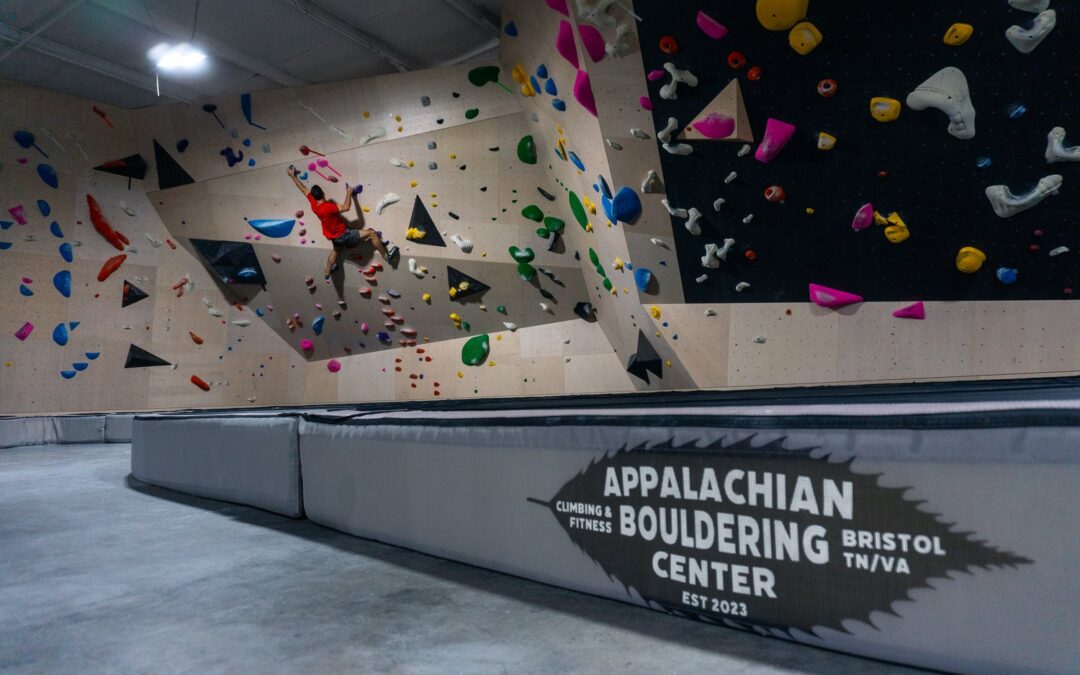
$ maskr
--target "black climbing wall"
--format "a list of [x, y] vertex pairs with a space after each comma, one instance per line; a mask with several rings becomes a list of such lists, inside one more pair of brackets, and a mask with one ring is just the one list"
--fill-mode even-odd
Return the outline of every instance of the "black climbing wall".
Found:
[[[1005, 0], [906, 0], [902, 2], [811, 2], [807, 18], [823, 33], [822, 45], [805, 57], [790, 48], [787, 33], [767, 31], [756, 21], [753, 0], [635, 2], [646, 73], [670, 60], [701, 79], [696, 90], [680, 85], [677, 101], [664, 101], [657, 93], [668, 77], [649, 84], [657, 130], [673, 115], [686, 126], [734, 76], [739, 78], [756, 141], [760, 141], [768, 116], [797, 125], [796, 136], [770, 165], [736, 155], [740, 142], [695, 141], [693, 155], [678, 158], [660, 150], [669, 201], [682, 208], [695, 206], [705, 214], [702, 237], [691, 236], [676, 218], [675, 237], [687, 302], [806, 301], [808, 283], [813, 282], [861, 294], [868, 300], [1055, 299], [1067, 297], [1063, 289], [1080, 287], [1080, 163], [1045, 163], [1046, 134], [1057, 125], [1067, 129], [1066, 146], [1080, 145], [1080, 6], [1053, 1], [1058, 26], [1031, 54], [1021, 54], [1004, 38], [1006, 29], [1036, 16], [1010, 8]], [[908, 92], [946, 65], [958, 67], [966, 74], [976, 112], [976, 137], [965, 142], [947, 134], [947, 117], [938, 110], [913, 111], [904, 104]], [[1055, 173], [1065, 176], [1061, 194], [1009, 219], [997, 218], [984, 194], [986, 186], [1006, 183], [1016, 195], [1027, 191], [1040, 177]], [[870, 201], [883, 215], [897, 210], [910, 228], [911, 238], [900, 244], [889, 244], [879, 226], [855, 233], [849, 225], [859, 206]], [[719, 243], [732, 236], [739, 248], [719, 270], [706, 270], [699, 265], [705, 242]], [[972, 276], [955, 270], [955, 256], [963, 245], [983, 249], [989, 260]], [[879, 124], [869, 115], [869, 100], [878, 95], [901, 101], [900, 119]], [[731, 30], [720, 42], [709, 39], [694, 25], [697, 10], [703, 9]], [[946, 46], [941, 39], [953, 22], [972, 23], [975, 35], [961, 47]], [[1019, 282], [1007, 287], [995, 279], [996, 268], [1019, 268]], [[838, 93], [830, 100], [817, 95], [817, 83], [826, 77], [838, 81]], [[788, 192], [785, 204], [767, 203], [762, 192], [775, 183]], [[839, 139], [831, 153], [816, 150], [817, 132], [830, 132]], [[665, 34], [677, 38], [681, 49], [674, 57], [663, 54], [657, 44]], [[727, 55], [735, 49], [747, 55], [747, 66], [737, 72], [727, 65]], [[1009, 107], [1018, 103], [1028, 108], [1024, 116], [1010, 120]], [[764, 69], [761, 80], [749, 81], [746, 72], [755, 65]], [[1073, 252], [1050, 259], [1048, 251], [1064, 244]], [[728, 200], [720, 214], [711, 205], [718, 196]], [[747, 245], [758, 255], [753, 263], [742, 257]], [[726, 186], [722, 180], [734, 169], [740, 177]], [[748, 281], [752, 288], [736, 294], [738, 281]], [[979, 157], [990, 157], [990, 167], [976, 168]], [[710, 279], [699, 285], [694, 278], [707, 271]], [[750, 225], [740, 222], [749, 212], [755, 216]]]

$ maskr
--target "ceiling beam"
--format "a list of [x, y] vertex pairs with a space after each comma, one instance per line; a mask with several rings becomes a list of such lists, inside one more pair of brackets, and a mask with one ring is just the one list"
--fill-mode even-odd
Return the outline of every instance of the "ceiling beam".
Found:
[[470, 0], [442, 0], [448, 5], [455, 9], [472, 22], [497, 38], [500, 34], [500, 26], [498, 21], [485, 9], [476, 5]]
[[[21, 40], [26, 48], [107, 77], [120, 82], [152, 92], [157, 92], [155, 77], [100, 58], [93, 55], [15, 28], [0, 22], [0, 39], [18, 44]], [[182, 87], [168, 83], [161, 83], [161, 95], [180, 102], [191, 103], [200, 97], [197, 93]]]
[[397, 52], [392, 48], [348, 21], [310, 0], [286, 0], [310, 18], [326, 26], [340, 35], [377, 55], [392, 65], [400, 72], [405, 72], [418, 69], [419, 65], [407, 57]]
[[55, 13], [25, 37], [17, 42], [0, 56], [0, 64], [24, 46], [28, 42], [39, 34], [85, 2], [85, 0], [74, 0], [61, 10]]
[[[301, 87], [310, 83], [263, 61], [234, 48], [226, 43], [201, 34], [196, 41], [200, 47], [209, 52], [211, 56], [244, 69], [287, 87]], [[152, 29], [170, 38], [187, 41], [191, 32], [190, 26], [181, 24], [166, 17], [158, 16], [151, 19], [145, 6], [140, 4], [117, 2], [113, 0], [90, 0], [91, 4]]]

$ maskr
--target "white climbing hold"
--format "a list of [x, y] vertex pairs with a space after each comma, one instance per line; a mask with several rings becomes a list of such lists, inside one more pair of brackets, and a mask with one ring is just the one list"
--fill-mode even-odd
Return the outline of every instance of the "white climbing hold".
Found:
[[724, 182], [725, 184], [729, 184], [736, 180], [738, 176], [737, 172], [732, 171], [725, 177]]
[[624, 56], [630, 52], [630, 46], [625, 38], [629, 33], [629, 25], [625, 23], [619, 23], [616, 27], [614, 38], [612, 40], [605, 42], [605, 53], [613, 57]]
[[207, 308], [209, 308], [213, 307], [213, 303], [210, 299], [203, 297], [202, 301]]
[[957, 68], [951, 66], [942, 69], [926, 80], [907, 96], [906, 103], [911, 109], [919, 111], [932, 107], [946, 114], [949, 119], [948, 133], [957, 138], [967, 140], [975, 136], [975, 120], [976, 112], [972, 104], [967, 79], [963, 72]]
[[1065, 246], [1059, 246], [1050, 251], [1049, 254], [1050, 257], [1056, 257], [1065, 253], [1071, 252], [1069, 248]]
[[661, 98], [665, 100], [673, 100], [677, 99], [677, 89], [679, 84], [685, 84], [690, 87], [696, 87], [698, 83], [698, 78], [690, 71], [676, 68], [673, 62], [666, 62], [662, 67], [668, 72], [673, 81], [662, 86], [659, 93]]
[[415, 258], [410, 258], [408, 262], [408, 268], [411, 273], [418, 278], [424, 278], [428, 270], [424, 267], [419, 265]]
[[1027, 54], [1033, 51], [1046, 37], [1056, 25], [1056, 12], [1050, 8], [1039, 13], [1031, 23], [1029, 27], [1022, 27], [1016, 24], [1007, 29], [1006, 38], [1019, 52]]
[[754, 218], [754, 214], [750, 213], [743, 218], [742, 221], [745, 224], [750, 224]]
[[540, 305], [541, 310], [547, 313], [553, 313], [549, 306], [545, 303], [543, 302], [539, 302], [539, 307]]
[[224, 315], [225, 314], [221, 311], [213, 308], [209, 308], [211, 309], [208, 309], [208, 313], [212, 316], [217, 317], [223, 317]]
[[687, 218], [689, 214], [686, 209], [672, 207], [666, 198], [661, 200], [661, 203], [672, 217]]
[[663, 240], [659, 238], [650, 238], [650, 242], [655, 245], [664, 248], [668, 248], [667, 244]]
[[717, 256], [717, 253], [719, 249], [718, 245], [714, 243], [707, 243], [705, 246], [705, 253], [701, 258], [702, 267], [709, 269], [714, 269], [718, 268], [720, 262]]
[[407, 162], [400, 158], [391, 158], [389, 161], [390, 164], [395, 167], [408, 169], [409, 167]]
[[707, 278], [709, 278], [707, 274], [703, 274], [698, 277], [694, 280], [698, 283], [703, 283], [709, 279]]
[[659, 193], [663, 191], [663, 186], [655, 170], [649, 169], [641, 184], [641, 193]]
[[605, 141], [609, 147], [620, 151], [624, 148], [617, 142], [610, 138], [605, 138]]
[[716, 253], [717, 258], [723, 261], [726, 261], [727, 256], [730, 251], [735, 244], [735, 240], [732, 238], [725, 238], [723, 245]]
[[473, 241], [464, 238], [459, 234], [455, 234], [450, 237], [451, 241], [457, 245], [464, 253], [470, 253], [473, 249]]
[[751, 152], [752, 148], [750, 144], [745, 144], [741, 146], [737, 154], [738, 157], [743, 157], [747, 155]]
[[686, 229], [693, 235], [697, 236], [701, 234], [701, 228], [698, 222], [702, 216], [701, 212], [695, 207], [693, 207], [688, 210], [688, 220], [685, 224]]
[[401, 199], [399, 195], [390, 191], [384, 195], [379, 201], [375, 208], [376, 215], [381, 215], [382, 211], [388, 206], [397, 202]]
[[642, 130], [638, 128], [631, 128], [630, 131], [631, 135], [640, 140], [647, 140], [650, 138], [648, 134]]
[[671, 142], [673, 133], [679, 129], [679, 124], [676, 118], [670, 116], [665, 127], [657, 132], [657, 137], [663, 144], [667, 144]]
[[712, 309], [706, 309], [703, 314], [707, 317], [712, 317], [717, 315], [716, 311]]
[[741, 292], [749, 288], [750, 288], [750, 284], [746, 282], [739, 282], [735, 287], [736, 292]]
[[503, 322], [504, 327], [512, 332], [517, 330], [518, 326], [514, 323], [510, 322]]
[[1064, 178], [1060, 175], [1054, 174], [1046, 176], [1039, 180], [1035, 188], [1021, 196], [1015, 196], [1006, 185], [996, 185], [987, 187], [985, 193], [995, 212], [1000, 218], [1007, 218], [1031, 208], [1039, 203], [1048, 196], [1058, 194]]
[[768, 338], [764, 335], [759, 335], [754, 338], [754, 342], [758, 344], [765, 344]]
[[157, 248], [163, 245], [164, 242], [156, 239], [149, 233], [144, 232], [145, 237], [153, 248]]
[[1032, 13], [1039, 13], [1049, 8], [1050, 0], [1008, 0], [1008, 4], [1015, 9]]
[[1080, 161], [1080, 146], [1065, 147], [1064, 143], [1066, 135], [1066, 130], [1062, 127], [1054, 127], [1048, 134], [1047, 145], [1045, 153], [1047, 163]]
[[713, 207], [715, 211], [720, 211], [722, 207], [726, 201], [724, 198], [717, 198], [713, 203]]
[[381, 127], [377, 127], [367, 134], [364, 135], [361, 139], [361, 145], [365, 145], [376, 139], [386, 136], [386, 130], [380, 126]]
[[245, 327], [250, 325], [251, 321], [247, 319], [240, 319], [238, 320], [233, 320], [231, 323], [236, 326], [241, 327]]
[[672, 155], [685, 156], [693, 153], [693, 148], [691, 145], [684, 143], [675, 144], [673, 145], [665, 143], [661, 147], [667, 152]]

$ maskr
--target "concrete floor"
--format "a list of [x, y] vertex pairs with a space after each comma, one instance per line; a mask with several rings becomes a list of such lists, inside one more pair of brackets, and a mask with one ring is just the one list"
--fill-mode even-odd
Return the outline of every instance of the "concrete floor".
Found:
[[189, 497], [139, 483], [129, 476], [129, 445], [38, 446], [0, 450], [0, 672], [231, 672], [574, 673], [632, 672], [797, 673], [909, 673], [915, 671], [689, 621], [355, 538], [302, 520], [292, 520], [255, 509]]

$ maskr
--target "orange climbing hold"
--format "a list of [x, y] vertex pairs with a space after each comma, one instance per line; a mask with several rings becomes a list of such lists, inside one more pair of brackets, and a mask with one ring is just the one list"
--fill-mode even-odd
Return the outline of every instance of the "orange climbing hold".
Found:
[[679, 50], [679, 46], [675, 38], [669, 35], [664, 35], [659, 42], [659, 48], [664, 54], [671, 55], [677, 54]]
[[195, 375], [191, 375], [190, 381], [196, 386], [204, 391], [210, 391], [210, 385], [199, 377]]
[[112, 228], [108, 221], [104, 216], [100, 206], [91, 194], [87, 194], [86, 197], [90, 213], [90, 217], [96, 231], [112, 245], [118, 250], [124, 250], [124, 246], [131, 244], [126, 236]]
[[193, 332], [189, 331], [189, 335], [193, 341], [197, 345], [201, 345], [204, 343], [204, 339], [198, 335]]
[[123, 264], [127, 257], [126, 254], [121, 254], [108, 259], [101, 268], [97, 277], [98, 281], [103, 282]]

